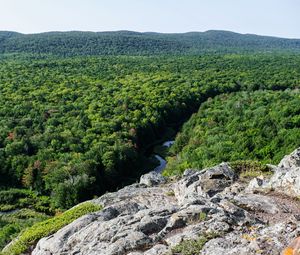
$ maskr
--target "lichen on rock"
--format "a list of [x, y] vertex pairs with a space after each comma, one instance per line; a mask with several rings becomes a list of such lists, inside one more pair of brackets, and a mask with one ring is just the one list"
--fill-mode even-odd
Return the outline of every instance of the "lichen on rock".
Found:
[[37, 255], [67, 254], [102, 255], [154, 255], [173, 254], [177, 250], [173, 247], [186, 247], [182, 244], [199, 244], [198, 240], [202, 239], [201, 246], [197, 254], [202, 255], [273, 254], [287, 254], [300, 243], [290, 243], [300, 235], [300, 201], [292, 197], [300, 193], [300, 182], [299, 149], [285, 157], [276, 169], [270, 180], [260, 177], [247, 183], [240, 182], [237, 173], [226, 163], [199, 171], [195, 169], [186, 171], [180, 179], [169, 183], [158, 173], [151, 173], [142, 177], [140, 183], [128, 186], [116, 192], [106, 194], [90, 202], [104, 207], [102, 211], [83, 216], [51, 236], [40, 240], [32, 254]]

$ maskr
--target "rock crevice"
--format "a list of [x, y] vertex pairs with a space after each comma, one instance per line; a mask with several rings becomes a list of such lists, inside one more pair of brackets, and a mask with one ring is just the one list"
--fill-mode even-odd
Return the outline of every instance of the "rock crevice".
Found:
[[300, 203], [295, 197], [300, 195], [300, 149], [296, 149], [292, 154], [285, 157], [277, 167], [273, 167], [275, 172], [269, 180], [258, 178], [252, 179], [248, 185], [240, 181], [236, 172], [226, 163], [199, 171], [188, 169], [178, 181], [169, 182], [158, 173], [152, 172], [141, 177], [140, 183], [128, 186], [116, 192], [106, 194], [90, 202], [103, 206], [104, 210], [83, 216], [51, 236], [41, 239], [38, 243], [32, 254], [37, 255], [77, 254], [88, 255], [155, 255], [172, 254], [172, 248], [186, 240], [197, 240], [200, 236], [210, 237], [198, 254], [209, 255], [226, 254], [230, 255], [239, 254], [279, 254], [294, 239], [300, 235]]

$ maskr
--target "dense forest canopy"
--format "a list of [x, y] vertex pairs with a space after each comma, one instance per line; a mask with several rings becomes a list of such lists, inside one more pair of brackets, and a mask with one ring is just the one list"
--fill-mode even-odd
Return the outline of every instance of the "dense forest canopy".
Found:
[[194, 114], [190, 120], [184, 124], [182, 131], [177, 136], [176, 141], [172, 149], [175, 156], [169, 159], [169, 165], [164, 174], [178, 174], [188, 168], [194, 168], [201, 169], [225, 161], [250, 160], [258, 160], [263, 163], [271, 163], [278, 164], [281, 159], [288, 151], [292, 151], [299, 146], [300, 142], [300, 94], [298, 89], [294, 90], [278, 91], [263, 90], [252, 92], [239, 92], [221, 95], [202, 104], [197, 114]]
[[281, 157], [299, 144], [299, 131], [300, 40], [296, 40], [240, 34], [223, 31], [208, 31], [203, 33], [167, 34], [121, 31], [100, 33], [84, 32], [56, 32], [28, 35], [12, 32], [0, 32], [0, 232], [0, 248], [6, 244], [23, 229], [35, 222], [46, 219], [58, 210], [63, 210], [92, 197], [132, 182], [151, 167], [144, 152], [173, 128], [181, 124], [202, 106], [185, 126], [177, 137], [173, 150], [175, 157], [171, 158], [167, 174], [178, 174], [186, 167], [203, 167], [223, 160], [254, 159], [276, 163]]
[[197, 55], [205, 53], [229, 53], [262, 52], [276, 52], [280, 51], [289, 52], [300, 52], [300, 40], [294, 39], [287, 39], [247, 34], [240, 34], [227, 31], [221, 31], [211, 30], [204, 32], [194, 32], [179, 34], [145, 33], [141, 33], [129, 31], [105, 32], [82, 32], [78, 31], [68, 32], [52, 32], [37, 34], [22, 34], [14, 32], [10, 32], [0, 31], [0, 53], [7, 53], [5, 54], [18, 53], [50, 54], [57, 56], [108, 55], [171, 55]]
[[64, 208], [126, 182], [142, 171], [142, 151], [149, 144], [160, 137], [169, 125], [186, 118], [199, 107], [200, 103], [211, 97], [222, 93], [243, 90], [269, 89], [274, 90], [298, 87], [300, 79], [300, 57], [291, 55], [218, 55], [217, 56], [179, 57], [86, 57], [63, 59], [29, 60], [3, 60], [0, 64], [0, 118], [0, 152], [2, 183], [32, 189], [44, 194], [51, 195], [55, 206]]

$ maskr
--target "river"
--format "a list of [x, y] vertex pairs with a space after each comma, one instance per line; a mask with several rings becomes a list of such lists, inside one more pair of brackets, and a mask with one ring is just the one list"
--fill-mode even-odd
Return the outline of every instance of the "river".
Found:
[[[155, 157], [159, 162], [160, 163], [157, 167], [152, 170], [159, 173], [160, 173], [166, 168], [167, 162], [166, 160], [159, 155], [155, 154], [157, 155], [154, 155]], [[162, 146], [170, 148], [174, 142], [175, 141], [165, 141], [162, 145]]]

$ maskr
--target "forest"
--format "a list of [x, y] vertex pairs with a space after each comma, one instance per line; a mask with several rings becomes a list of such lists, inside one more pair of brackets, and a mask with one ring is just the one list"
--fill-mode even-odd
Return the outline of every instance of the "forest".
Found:
[[262, 53], [289, 52], [300, 53], [300, 39], [289, 39], [266, 36], [261, 36], [249, 34], [241, 34], [228, 31], [210, 30], [205, 32], [197, 32], [165, 34], [152, 32], [144, 33], [129, 31], [101, 32], [83, 32], [79, 31], [65, 32], [51, 32], [36, 34], [22, 34], [14, 32], [4, 31], [0, 31], [0, 53], [9, 55], [18, 54], [50, 55], [58, 57], [82, 56], [117, 55], [136, 56], [141, 55], [145, 56], [162, 55], [187, 55], [237, 53]]
[[[300, 43], [296, 40], [261, 37], [256, 41], [249, 35], [245, 37], [236, 33], [211, 31], [203, 34], [191, 33], [181, 36], [174, 34], [164, 35], [149, 33], [124, 32], [85, 35], [79, 32], [68, 34], [25, 35], [9, 32], [0, 32], [0, 85], [0, 249], [21, 231], [36, 222], [43, 221], [81, 202], [136, 181], [140, 175], [152, 169], [155, 163], [148, 158], [146, 151], [157, 141], [163, 139], [170, 130], [176, 131], [191, 115], [199, 110], [182, 128], [176, 138], [165, 174], [170, 175], [179, 174], [187, 167], [201, 168], [226, 160], [232, 161], [250, 159], [273, 163], [299, 145], [299, 111], [300, 55], [296, 53]], [[207, 41], [213, 38], [217, 49], [226, 48], [226, 52], [210, 53]], [[287, 49], [269, 53], [266, 47], [272, 41], [271, 49]], [[243, 48], [244, 40], [248, 41], [251, 46]], [[229, 40], [233, 43], [230, 47], [225, 47]], [[107, 42], [112, 48], [106, 47]]]
[[299, 66], [300, 60], [299, 56], [289, 55], [236, 55], [183, 57], [91, 57], [83, 58], [28, 60], [19, 59], [5, 60], [0, 64], [0, 105], [0, 151], [2, 186], [19, 188], [24, 187], [50, 197], [53, 208], [67, 208], [89, 198], [130, 182], [143, 172], [144, 151], [151, 142], [162, 137], [167, 128], [185, 119], [198, 109], [202, 102], [219, 94], [242, 90], [251, 91], [261, 89], [275, 90], [294, 89], [298, 87], [300, 78]]
[[174, 156], [169, 158], [169, 162], [168, 169], [164, 170], [166, 175], [176, 175], [181, 173], [188, 168], [202, 169], [226, 161], [233, 162], [241, 160], [255, 160], [265, 164], [269, 163], [278, 164], [282, 157], [299, 146], [300, 136], [300, 94], [298, 89], [281, 91], [260, 90], [253, 92], [246, 91], [220, 95], [203, 103], [199, 109], [198, 113], [194, 114], [189, 121], [185, 123], [180, 133], [177, 135], [175, 144], [172, 148], [172, 153]]

